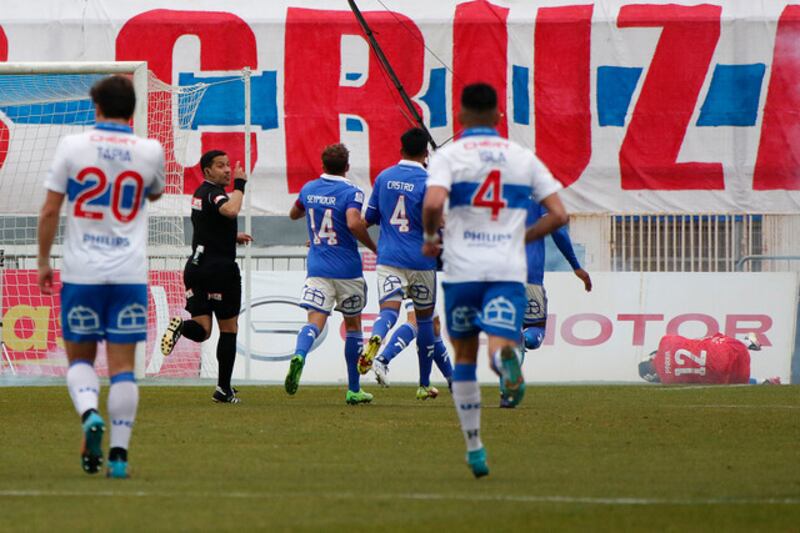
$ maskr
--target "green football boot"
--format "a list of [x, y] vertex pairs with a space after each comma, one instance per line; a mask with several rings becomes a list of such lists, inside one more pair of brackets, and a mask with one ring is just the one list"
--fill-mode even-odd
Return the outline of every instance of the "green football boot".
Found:
[[346, 396], [346, 403], [350, 405], [365, 403], [370, 403], [373, 399], [373, 395], [369, 393], [362, 390], [355, 392], [348, 390]]
[[416, 399], [419, 400], [435, 399], [439, 394], [438, 388], [431, 386], [426, 387], [424, 386], [419, 386], [416, 392]]
[[294, 395], [299, 387], [299, 382], [305, 362], [305, 358], [300, 355], [294, 355], [290, 361], [289, 369], [285, 381], [285, 390], [290, 395]]

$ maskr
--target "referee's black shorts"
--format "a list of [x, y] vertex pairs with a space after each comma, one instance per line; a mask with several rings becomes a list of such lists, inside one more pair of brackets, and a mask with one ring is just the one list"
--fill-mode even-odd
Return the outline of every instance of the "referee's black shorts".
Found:
[[218, 265], [211, 264], [196, 266], [188, 262], [184, 271], [184, 282], [187, 302], [185, 308], [191, 316], [210, 315], [214, 314], [218, 319], [226, 319], [235, 317], [240, 313], [241, 305], [241, 276], [238, 265], [234, 262]]

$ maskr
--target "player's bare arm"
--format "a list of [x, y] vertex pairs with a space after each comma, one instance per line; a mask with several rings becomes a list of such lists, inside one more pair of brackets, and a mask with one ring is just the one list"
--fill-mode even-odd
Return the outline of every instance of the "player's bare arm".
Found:
[[569, 217], [564, 206], [557, 193], [553, 193], [545, 198], [539, 203], [548, 211], [548, 215], [540, 218], [534, 225], [527, 229], [525, 237], [526, 242], [531, 242], [539, 239], [568, 223]]
[[305, 209], [302, 204], [298, 201], [293, 204], [289, 212], [289, 216], [291, 220], [299, 220], [305, 216]]
[[448, 196], [449, 192], [446, 188], [439, 186], [429, 186], [426, 191], [423, 206], [423, 218], [424, 240], [422, 251], [423, 254], [430, 257], [435, 257], [439, 254], [440, 248], [440, 242], [438, 229], [443, 226], [443, 218], [444, 206]]
[[229, 200], [220, 207], [219, 211], [222, 215], [232, 219], [238, 216], [242, 208], [244, 195], [244, 186], [247, 180], [247, 177], [239, 161], [237, 161], [233, 174], [235, 190], [229, 194]]
[[43, 294], [53, 294], [53, 272], [50, 262], [50, 254], [52, 246], [58, 226], [60, 210], [65, 196], [64, 194], [48, 190], [44, 203], [40, 212], [38, 223], [38, 242], [39, 246], [38, 257], [38, 284], [40, 289]]
[[377, 248], [374, 242], [368, 232], [366, 221], [362, 218], [360, 210], [355, 208], [351, 208], [346, 210], [347, 225], [352, 234], [365, 246], [373, 252], [377, 253]]
[[589, 273], [580, 267], [579, 269], [574, 270], [575, 275], [584, 283], [584, 287], [586, 292], [591, 292], [592, 288], [592, 282]]

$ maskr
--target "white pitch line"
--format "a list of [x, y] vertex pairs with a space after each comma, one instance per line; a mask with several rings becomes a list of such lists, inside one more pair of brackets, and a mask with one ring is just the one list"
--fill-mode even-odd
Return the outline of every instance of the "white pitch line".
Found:
[[718, 389], [718, 390], [734, 388], [753, 387], [749, 384], [722, 384], [700, 385], [689, 385], [673, 385], [657, 387], [653, 388], [648, 386], [643, 387], [643, 388], [661, 392], [672, 391], [688, 391], [704, 389]]
[[213, 492], [117, 491], [0, 490], [0, 497], [124, 497], [147, 498], [179, 498], [250, 499], [321, 498], [337, 500], [415, 500], [428, 501], [433, 500], [479, 502], [502, 502], [568, 504], [583, 504], [609, 506], [648, 506], [661, 505], [696, 506], [733, 505], [800, 505], [800, 498], [771, 498], [757, 499], [743, 498], [678, 499], [622, 497], [618, 498], [602, 497], [490, 494], [401, 493], [389, 494], [370, 494], [339, 492], [274, 493], [260, 492]]
[[663, 407], [682, 408], [713, 408], [736, 409], [800, 409], [800, 406], [796, 405], [781, 405], [775, 404], [753, 405], [725, 404], [688, 404], [686, 405], [667, 405]]

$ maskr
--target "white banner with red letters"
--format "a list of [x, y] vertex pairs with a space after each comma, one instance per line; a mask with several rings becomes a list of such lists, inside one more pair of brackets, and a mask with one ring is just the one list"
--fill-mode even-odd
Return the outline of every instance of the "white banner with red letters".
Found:
[[[499, 132], [534, 150], [568, 189], [563, 195], [573, 212], [728, 212], [793, 213], [800, 210], [800, 58], [800, 6], [788, 0], [712, 0], [701, 3], [691, 0], [544, 0], [496, 1], [360, 0], [359, 4], [392, 66], [439, 145], [460, 133], [458, 95], [465, 84], [483, 80], [497, 87], [503, 114]], [[190, 136], [188, 152], [174, 155], [185, 168], [174, 187], [189, 195], [202, 180], [197, 164], [202, 151], [214, 148], [229, 151], [232, 160], [244, 161], [244, 121], [242, 83], [216, 83], [238, 75], [243, 67], [252, 68], [252, 214], [284, 214], [303, 184], [320, 173], [319, 153], [326, 144], [344, 141], [352, 150], [351, 178], [367, 190], [379, 171], [399, 160], [399, 136], [410, 124], [405, 110], [344, 1], [147, 0], [127, 3], [109, 0], [38, 0], [34, 2], [4, 2], [0, 22], [0, 61], [73, 61], [146, 60], [158, 78], [172, 85], [210, 84], [193, 120], [179, 124]], [[0, 185], [14, 179], [1, 170], [18, 128], [72, 128], [64, 116], [27, 118], [12, 105], [0, 107]], [[35, 213], [43, 196], [2, 193], [0, 212]], [[189, 205], [176, 202], [172, 208], [188, 215]]]
[[[760, 379], [776, 376], [789, 383], [798, 301], [798, 275], [794, 273], [646, 273], [593, 273], [594, 288], [591, 293], [584, 292], [582, 283], [571, 273], [547, 273], [545, 280], [549, 305], [546, 339], [540, 349], [528, 352], [524, 365], [524, 374], [530, 382], [641, 382], [637, 367], [642, 358], [657, 348], [660, 339], [666, 332], [697, 338], [721, 332], [738, 338], [755, 331], [764, 349], [751, 353], [751, 375]], [[295, 345], [296, 333], [305, 322], [305, 312], [296, 304], [304, 278], [303, 272], [258, 272], [253, 274], [253, 298], [251, 322], [252, 348], [251, 379], [283, 381]], [[343, 321], [338, 313], [332, 316], [308, 357], [303, 376], [303, 382], [346, 382]], [[413, 344], [394, 359], [390, 366], [390, 379], [397, 382], [415, 383], [418, 378], [417, 348]], [[370, 294], [363, 318], [364, 337], [369, 338], [372, 323], [379, 312], [375, 295], [376, 280], [374, 272], [366, 272]], [[235, 371], [237, 378], [245, 377], [244, 332], [248, 312], [240, 319], [239, 350]], [[485, 383], [495, 383], [482, 343], [478, 377]], [[214, 374], [214, 338], [205, 346], [204, 365], [208, 374]], [[371, 373], [363, 380], [374, 387], [374, 377]], [[434, 366], [433, 382], [442, 382]], [[444, 307], [440, 297], [439, 312], [443, 314]], [[398, 325], [405, 320], [402, 313]]]
[[[547, 272], [545, 280], [549, 302], [547, 334], [542, 348], [527, 353], [523, 371], [531, 382], [640, 382], [636, 364], [655, 348], [664, 333], [676, 333], [689, 337], [702, 337], [719, 331], [739, 338], [751, 331], [757, 334], [764, 349], [751, 353], [752, 376], [762, 379], [777, 376], [788, 383], [795, 338], [798, 286], [798, 273], [647, 273], [593, 273], [594, 290], [587, 294], [574, 274]], [[60, 301], [58, 295], [42, 296], [35, 285], [36, 271], [7, 269], [2, 276], [2, 298], [4, 358], [0, 363], [0, 373], [8, 373], [12, 364], [17, 375], [63, 376], [67, 368], [60, 328]], [[250, 331], [252, 352], [249, 371], [251, 379], [282, 382], [295, 345], [297, 331], [306, 321], [306, 312], [298, 306], [298, 298], [304, 279], [304, 272], [254, 272], [251, 307], [241, 316], [235, 376], [241, 380], [247, 373], [245, 342], [247, 327]], [[146, 376], [183, 378], [216, 376], [216, 334], [201, 347], [183, 338], [170, 358], [161, 357], [157, 340], [172, 315], [185, 313], [180, 271], [152, 271], [150, 277], [150, 304], [146, 365]], [[346, 382], [343, 320], [335, 312], [311, 352], [303, 376], [304, 383]], [[410, 346], [391, 363], [390, 376], [393, 381], [411, 383], [419, 379], [415, 345]], [[378, 313], [375, 272], [365, 272], [370, 295], [362, 318], [365, 339]], [[483, 346], [479, 366], [479, 378], [486, 383], [494, 383]], [[105, 357], [100, 357], [101, 372], [105, 372]], [[434, 368], [434, 383], [442, 379]], [[441, 297], [438, 310], [443, 313]], [[399, 324], [406, 319], [403, 311]], [[371, 375], [364, 379], [371, 385]]]

